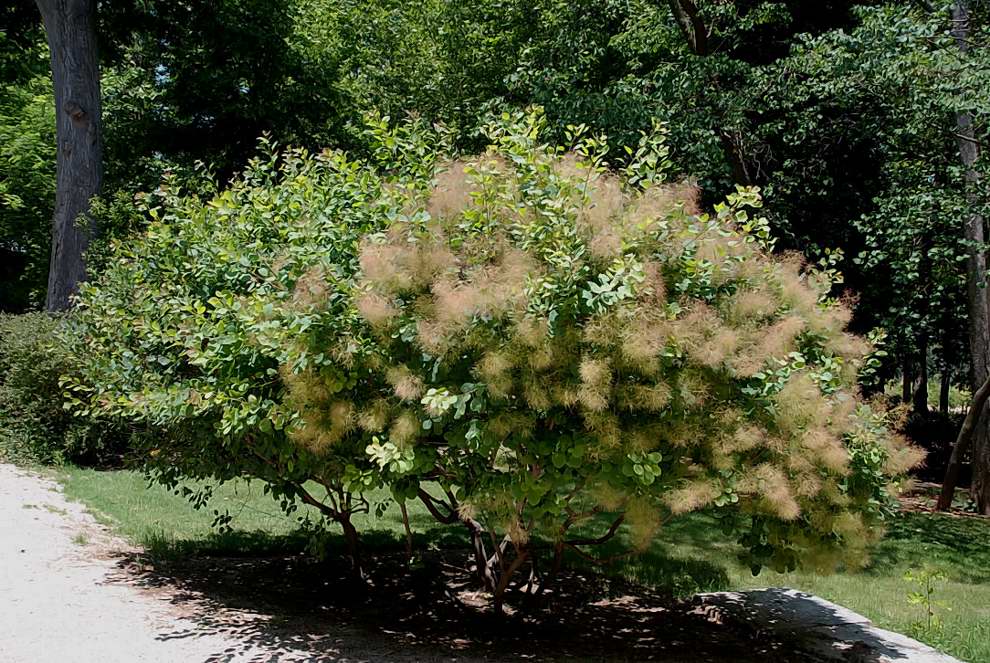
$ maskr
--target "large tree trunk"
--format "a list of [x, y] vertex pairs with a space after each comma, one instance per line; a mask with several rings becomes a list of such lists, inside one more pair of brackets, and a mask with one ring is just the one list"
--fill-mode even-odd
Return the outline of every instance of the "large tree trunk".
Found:
[[84, 254], [94, 229], [92, 221], [87, 215], [91, 198], [98, 193], [102, 178], [101, 100], [95, 17], [95, 0], [36, 0], [46, 29], [54, 87], [54, 98], [56, 110], [57, 162], [55, 213], [52, 222], [52, 246], [46, 304], [48, 311], [60, 311], [69, 308], [71, 296], [85, 276]]
[[[965, 220], [964, 235], [970, 247], [967, 262], [969, 325], [969, 338], [972, 369], [971, 382], [975, 394], [987, 379], [990, 366], [990, 303], [986, 281], [986, 266], [984, 218], [975, 211]], [[972, 442], [973, 476], [971, 491], [980, 513], [990, 515], [990, 432], [985, 404], [978, 415]], [[956, 132], [961, 160], [968, 189], [967, 198], [973, 209], [980, 209], [979, 191], [980, 177], [975, 167], [980, 155], [971, 113], [963, 111], [956, 114]], [[962, 56], [966, 57], [970, 32], [969, 6], [966, 0], [957, 0], [951, 8], [952, 32]]]

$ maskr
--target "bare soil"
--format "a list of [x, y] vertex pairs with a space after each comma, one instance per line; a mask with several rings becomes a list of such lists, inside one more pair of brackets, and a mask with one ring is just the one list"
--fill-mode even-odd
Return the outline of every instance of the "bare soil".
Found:
[[902, 510], [930, 514], [938, 513], [959, 518], [972, 518], [986, 520], [990, 520], [990, 517], [967, 510], [964, 507], [969, 496], [969, 489], [957, 488], [954, 501], [948, 510], [940, 512], [935, 509], [942, 486], [941, 484], [932, 482], [916, 481], [910, 489], [899, 497], [900, 506]]

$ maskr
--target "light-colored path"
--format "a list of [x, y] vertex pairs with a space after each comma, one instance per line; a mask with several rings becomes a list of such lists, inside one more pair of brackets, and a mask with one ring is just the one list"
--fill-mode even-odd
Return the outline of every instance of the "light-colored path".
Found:
[[195, 625], [175, 615], [175, 608], [151, 592], [107, 580], [118, 570], [115, 561], [100, 551], [127, 547], [122, 542], [116, 541], [77, 504], [68, 502], [53, 482], [0, 463], [0, 660], [4, 663], [115, 663], [267, 660], [263, 652], [246, 650], [240, 645], [232, 656], [232, 645], [222, 634], [208, 632], [181, 638], [168, 638], [168, 633], [196, 633]]
[[122, 559], [134, 549], [102, 526], [80, 505], [66, 500], [58, 483], [0, 462], [0, 663], [355, 663], [380, 662], [472, 663], [478, 659], [440, 655], [398, 645], [374, 633], [339, 624], [323, 624], [314, 632], [286, 632], [271, 624], [271, 616], [220, 606], [190, 590], [168, 585], [138, 587]]
[[789, 639], [802, 641], [809, 652], [814, 652], [816, 661], [823, 663], [960, 663], [958, 659], [939, 652], [924, 644], [900, 634], [878, 628], [869, 619], [848, 609], [815, 596], [790, 589], [772, 588], [742, 592], [721, 592], [699, 595], [697, 598], [703, 606], [716, 606], [739, 619], [752, 623], [769, 633]]

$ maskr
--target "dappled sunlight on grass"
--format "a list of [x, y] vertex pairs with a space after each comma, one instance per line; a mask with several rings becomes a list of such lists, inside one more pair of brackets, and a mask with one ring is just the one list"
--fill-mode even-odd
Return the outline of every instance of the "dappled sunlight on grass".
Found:
[[[623, 558], [602, 569], [607, 574], [650, 587], [668, 596], [681, 597], [699, 592], [777, 586], [786, 586], [815, 594], [865, 615], [884, 628], [910, 634], [968, 661], [990, 661], [990, 520], [905, 512], [889, 521], [886, 538], [876, 547], [870, 566], [860, 571], [826, 575], [804, 572], [780, 574], [765, 570], [756, 577], [738, 561], [739, 546], [722, 531], [718, 519], [706, 514], [692, 514], [666, 524], [649, 550], [637, 555]], [[141, 474], [125, 471], [102, 472], [67, 467], [58, 474], [69, 498], [84, 502], [97, 516], [135, 544], [145, 547], [152, 558], [167, 560], [191, 555], [216, 556], [282, 555], [306, 551], [322, 553], [332, 558], [344, 551], [343, 541], [335, 525], [312, 545], [313, 526], [320, 516], [307, 506], [288, 516], [264, 492], [261, 482], [236, 481], [216, 488], [211, 502], [197, 512], [185, 499], [158, 486], [149, 486]], [[391, 501], [387, 491], [371, 493], [372, 513], [355, 517], [366, 550], [387, 553], [404, 551], [405, 536], [398, 508], [391, 504], [380, 518], [374, 516], [374, 504]], [[936, 585], [936, 597], [953, 609], [939, 611], [944, 624], [942, 633], [916, 633], [912, 626], [923, 617], [922, 607], [908, 603], [907, 596], [915, 587], [903, 577], [907, 570], [927, 567], [942, 571], [948, 579]], [[464, 528], [438, 525], [418, 502], [410, 502], [409, 512], [416, 550], [468, 547]], [[615, 540], [591, 552], [602, 557], [622, 551], [628, 543], [628, 532], [621, 530]], [[218, 532], [213, 528], [214, 510], [232, 515], [231, 531]], [[600, 568], [575, 556], [568, 556], [569, 564], [589, 570]], [[591, 523], [588, 531], [600, 530], [602, 523]]]

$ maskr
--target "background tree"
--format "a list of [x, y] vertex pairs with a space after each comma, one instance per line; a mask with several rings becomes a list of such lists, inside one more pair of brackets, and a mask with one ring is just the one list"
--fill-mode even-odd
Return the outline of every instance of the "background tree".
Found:
[[36, 305], [43, 304], [47, 283], [55, 189], [55, 122], [48, 54], [36, 6], [26, 3], [6, 5], [0, 12], [0, 149], [0, 311], [21, 311], [31, 300]]
[[55, 201], [46, 306], [49, 311], [60, 311], [69, 308], [70, 298], [86, 275], [85, 253], [96, 227], [88, 213], [91, 199], [99, 193], [103, 174], [103, 156], [100, 79], [96, 29], [96, 0], [36, 0], [44, 22], [49, 48], [54, 94], [57, 139]]
[[[964, 235], [968, 249], [966, 261], [970, 352], [971, 358], [970, 377], [976, 397], [973, 404], [976, 423], [971, 435], [972, 442], [973, 476], [972, 493], [980, 512], [990, 516], [990, 424], [985, 406], [984, 384], [990, 376], [990, 296], [987, 285], [987, 269], [985, 219], [981, 211], [986, 207], [985, 193], [979, 189], [982, 179], [978, 166], [980, 159], [981, 136], [986, 136], [985, 131], [978, 133], [973, 110], [973, 102], [965, 99], [965, 91], [956, 91], [956, 95], [964, 97], [963, 103], [957, 106], [955, 116], [957, 138], [964, 179], [967, 186], [966, 200], [969, 204], [964, 223]], [[983, 36], [971, 23], [974, 19], [969, 2], [958, 0], [951, 7], [952, 35], [960, 55], [961, 69], [969, 69], [973, 63], [970, 57], [972, 41]], [[971, 436], [961, 436], [953, 455], [965, 452], [965, 444]], [[981, 101], [984, 117], [988, 108], [985, 95], [979, 95], [976, 101]], [[963, 81], [972, 84], [967, 76]]]

